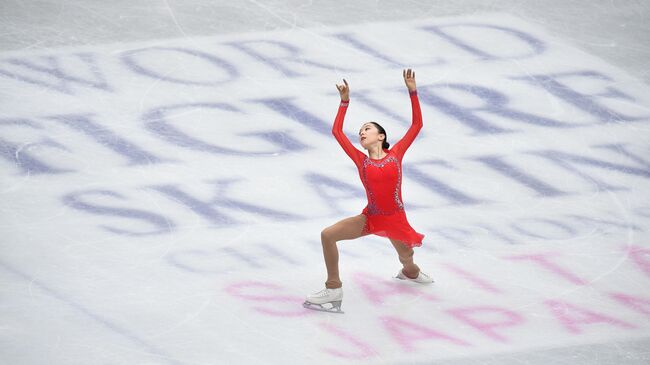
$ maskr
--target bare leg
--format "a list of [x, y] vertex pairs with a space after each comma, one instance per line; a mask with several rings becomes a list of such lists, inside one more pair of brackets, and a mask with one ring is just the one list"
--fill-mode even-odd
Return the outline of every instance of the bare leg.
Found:
[[358, 238], [367, 234], [362, 231], [365, 225], [366, 219], [365, 215], [361, 214], [356, 216], [344, 219], [324, 229], [321, 233], [321, 239], [323, 251], [328, 277], [326, 283], [326, 287], [332, 289], [341, 287], [342, 283], [340, 279], [338, 266], [339, 256], [337, 246], [337, 242], [341, 240], [349, 240]]
[[408, 277], [413, 279], [417, 277], [420, 271], [419, 267], [415, 264], [413, 259], [414, 253], [413, 249], [403, 244], [401, 241], [390, 239], [391, 242], [398, 253], [399, 259], [403, 266], [402, 272]]

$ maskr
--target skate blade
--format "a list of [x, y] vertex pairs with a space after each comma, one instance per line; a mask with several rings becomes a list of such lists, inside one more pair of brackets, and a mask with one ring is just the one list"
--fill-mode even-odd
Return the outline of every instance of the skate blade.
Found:
[[303, 303], [303, 307], [307, 309], [332, 313], [340, 314], [344, 314], [344, 313], [341, 309], [341, 301], [331, 302], [332, 306], [331, 308], [324, 307], [322, 304], [311, 303], [311, 302], [306, 301]]

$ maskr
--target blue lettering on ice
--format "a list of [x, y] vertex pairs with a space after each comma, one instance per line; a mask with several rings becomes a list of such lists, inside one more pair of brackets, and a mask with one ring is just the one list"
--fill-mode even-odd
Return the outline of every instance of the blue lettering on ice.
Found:
[[[353, 72], [354, 70], [325, 64], [325, 63], [313, 61], [308, 59], [303, 56], [301, 50], [297, 47], [288, 43], [274, 40], [248, 40], [246, 41], [229, 42], [224, 43], [239, 50], [257, 60], [266, 64], [275, 70], [281, 72], [284, 76], [293, 77], [306, 76], [294, 70], [297, 65], [303, 67], [307, 65], [310, 66], [328, 70], [335, 70], [339, 72]], [[257, 44], [270, 45], [285, 52], [285, 56], [279, 57], [270, 56], [251, 46]], [[288, 66], [285, 64], [292, 64], [292, 66]]]
[[141, 165], [159, 163], [162, 159], [144, 150], [101, 125], [94, 123], [91, 119], [92, 115], [76, 114], [52, 116], [48, 118], [70, 127], [75, 130], [79, 131], [92, 138], [101, 145], [108, 148], [117, 153], [127, 158], [130, 165]]
[[[285, 253], [270, 245], [262, 243], [260, 244], [250, 244], [246, 246], [248, 249], [246, 253], [236, 248], [230, 247], [223, 247], [212, 251], [200, 250], [183, 250], [174, 252], [167, 255], [167, 262], [171, 265], [188, 272], [199, 274], [210, 274], [215, 275], [231, 273], [237, 271], [242, 268], [240, 264], [243, 263], [249, 268], [258, 269], [263, 269], [269, 267], [259, 261], [266, 261], [270, 258], [280, 259], [278, 260], [293, 267], [303, 265], [300, 261], [290, 257]], [[232, 261], [238, 261], [234, 265]]]
[[[494, 134], [499, 133], [514, 132], [515, 130], [502, 128], [479, 116], [479, 112], [485, 112], [514, 120], [520, 122], [547, 127], [562, 128], [574, 127], [580, 125], [555, 120], [516, 110], [507, 107], [508, 100], [507, 96], [495, 90], [477, 85], [453, 83], [446, 84], [429, 85], [418, 88], [418, 92], [422, 101], [453, 117], [474, 130], [476, 134]], [[478, 97], [486, 102], [485, 106], [471, 108], [455, 103], [435, 94], [434, 89], [441, 89], [443, 88], [462, 91]]]
[[231, 257], [243, 262], [247, 264], [252, 268], [261, 269], [266, 267], [258, 262], [254, 255], [247, 254], [240, 251], [239, 249], [231, 247], [224, 247], [219, 250]]
[[297, 122], [307, 127], [308, 129], [327, 136], [331, 136], [332, 125], [315, 116], [307, 111], [299, 107], [289, 98], [271, 98], [267, 99], [249, 100], [252, 102], [262, 104], [274, 111], [285, 116], [289, 119]]
[[[266, 155], [276, 156], [281, 153], [286, 152], [299, 152], [312, 148], [291, 136], [290, 131], [282, 131], [264, 130], [262, 131], [245, 133], [241, 133], [238, 135], [255, 137], [259, 139], [276, 145], [282, 147], [282, 149], [276, 152], [270, 151], [265, 153], [263, 152], [257, 152], [261, 155], [268, 154]], [[248, 154], [254, 154], [253, 152]]]
[[554, 150], [544, 150], [527, 152], [530, 154], [537, 155], [550, 161], [563, 168], [569, 172], [578, 176], [590, 183], [596, 183], [598, 190], [629, 190], [629, 187], [611, 185], [599, 179], [576, 168], [577, 165], [596, 167], [605, 171], [604, 177], [610, 177], [613, 170], [625, 174], [650, 179], [650, 169], [647, 162], [625, 150], [621, 145], [610, 145], [598, 147], [610, 147], [611, 150], [622, 154], [627, 157], [633, 158], [637, 162], [642, 162], [642, 168], [605, 161], [595, 158], [572, 153]]
[[405, 65], [399, 62], [394, 60], [388, 56], [371, 47], [366, 43], [359, 40], [351, 33], [337, 33], [330, 36], [347, 43], [359, 50], [381, 61], [390, 67], [394, 67], [403, 68], [407, 66], [409, 67], [422, 66], [441, 65], [446, 63], [446, 61], [440, 57], [436, 57], [433, 61], [426, 61], [423, 63]]
[[292, 266], [301, 266], [302, 262], [293, 258], [289, 256], [283, 251], [272, 245], [264, 243], [255, 246], [260, 248], [265, 251], [269, 255], [264, 255], [264, 257], [273, 257], [279, 259]]
[[523, 185], [536, 191], [542, 196], [559, 196], [566, 195], [567, 193], [557, 189], [550, 185], [516, 167], [511, 164], [506, 163], [500, 156], [488, 155], [484, 156], [476, 157], [473, 159], [481, 162], [502, 175], [510, 178]]
[[[328, 176], [317, 173], [308, 173], [304, 175], [304, 179], [308, 184], [323, 201], [326, 205], [334, 210], [336, 214], [342, 214], [346, 211], [340, 206], [339, 202], [348, 205], [350, 199], [356, 199], [365, 198], [365, 194], [363, 190], [354, 185], [349, 184]], [[335, 191], [339, 194], [330, 193]]]
[[402, 64], [392, 59], [388, 56], [370, 47], [365, 43], [358, 40], [350, 33], [338, 33], [331, 36], [335, 38], [345, 42], [353, 46], [357, 49], [369, 55], [382, 61], [390, 66], [397, 67], [402, 67]]
[[[382, 113], [391, 118], [391, 120], [397, 120], [402, 124], [406, 126], [410, 126], [412, 120], [408, 120], [402, 116], [395, 113], [394, 112], [368, 97], [366, 96], [371, 93], [367, 91], [360, 91], [358, 95], [356, 93], [354, 96], [354, 100], [364, 104]], [[426, 137], [425, 130], [420, 130], [418, 137], [422, 138]], [[404, 100], [408, 100], [406, 96]]]
[[244, 211], [268, 217], [272, 219], [283, 221], [288, 220], [295, 220], [304, 219], [300, 216], [248, 203], [238, 200], [228, 198], [227, 189], [236, 181], [231, 179], [229, 180], [218, 180], [210, 182], [216, 186], [217, 191], [214, 197], [207, 201], [203, 201], [196, 198], [183, 191], [176, 185], [169, 184], [149, 186], [148, 188], [155, 190], [165, 195], [171, 199], [184, 205], [191, 210], [219, 227], [226, 226], [236, 225], [244, 223], [226, 214], [226, 212], [233, 212]]
[[[181, 251], [173, 252], [165, 255], [167, 262], [171, 265], [188, 272], [200, 274], [221, 274], [230, 271], [226, 268], [218, 268], [221, 263], [221, 259], [223, 254], [216, 251], [209, 252], [204, 250], [183, 250]], [[210, 267], [198, 267], [196, 262], [198, 257], [207, 260]]]
[[[255, 137], [265, 142], [274, 144], [280, 147], [279, 149], [260, 152], [253, 152], [221, 147], [190, 136], [170, 124], [166, 119], [167, 114], [171, 112], [179, 113], [177, 112], [187, 109], [192, 110], [209, 109], [234, 113], [244, 113], [232, 105], [225, 103], [192, 103], [160, 107], [149, 111], [143, 117], [146, 129], [158, 136], [171, 143], [184, 148], [217, 154], [245, 156], [276, 156], [278, 153], [300, 151], [307, 149], [308, 147], [292, 137], [287, 132], [271, 131], [261, 131], [241, 134], [239, 135]], [[224, 115], [224, 119], [215, 120], [215, 123], [225, 124], [229, 122]]]
[[[627, 150], [627, 146], [624, 144], [617, 143], [615, 144], [595, 145], [590, 147], [594, 148], [610, 150], [614, 152], [618, 153], [643, 166], [650, 171], [650, 162], [643, 159], [639, 156], [633, 154]], [[642, 171], [638, 170], [637, 172], [643, 175]]]
[[[44, 137], [40, 142], [16, 144], [0, 138], [0, 156], [13, 163], [26, 174], [53, 174], [73, 172], [73, 170], [62, 168], [58, 168], [44, 162], [36, 158], [29, 153], [29, 150], [34, 147], [48, 147], [66, 151], [71, 151], [69, 149], [48, 137]], [[37, 123], [26, 119], [10, 119], [0, 120], [0, 126], [5, 125], [23, 126], [37, 130], [45, 129]]]
[[504, 241], [509, 244], [518, 244], [521, 242], [518, 242], [507, 236], [501, 232], [496, 230], [492, 227], [484, 224], [478, 223], [473, 226], [479, 227], [485, 230], [493, 236]]
[[153, 229], [146, 231], [135, 231], [103, 225], [99, 226], [110, 232], [121, 235], [144, 236], [164, 233], [168, 233], [174, 230], [175, 226], [172, 220], [164, 216], [151, 212], [139, 209], [135, 209], [112, 207], [86, 202], [84, 198], [93, 196], [110, 197], [120, 201], [128, 200], [123, 195], [109, 190], [88, 190], [69, 193], [62, 197], [63, 203], [73, 208], [93, 214], [105, 216], [113, 216], [132, 220], [143, 221], [153, 226]]
[[[95, 56], [90, 53], [79, 53], [70, 55], [82, 61], [87, 71], [92, 74], [92, 78], [84, 78], [81, 76], [72, 74], [71, 70], [66, 70], [61, 64], [62, 57], [52, 56], [41, 56], [34, 59], [42, 62], [39, 65], [32, 60], [14, 58], [2, 60], [3, 63], [19, 67], [20, 71], [4, 68], [0, 68], [0, 74], [16, 80], [58, 91], [67, 94], [74, 94], [72, 85], [92, 88], [104, 91], [110, 91], [112, 90], [96, 63]], [[76, 63], [73, 68], [79, 67]]]
[[634, 224], [630, 221], [615, 221], [597, 218], [575, 214], [570, 214], [565, 216], [572, 219], [573, 219], [582, 223], [595, 223], [598, 225], [609, 225], [617, 227], [622, 228], [630, 229], [636, 231], [643, 231], [643, 229], [637, 225]]
[[633, 210], [634, 214], [635, 214], [642, 217], [650, 218], [650, 206], [639, 206], [641, 207], [637, 207], [633, 208]]
[[[121, 57], [124, 64], [136, 73], [158, 80], [188, 85], [217, 86], [234, 80], [239, 77], [239, 72], [235, 66], [223, 59], [208, 53], [186, 48], [166, 47], [151, 47], [125, 52]], [[153, 53], [156, 58], [164, 57], [168, 59], [171, 55], [163, 55], [162, 52], [184, 54], [204, 60], [226, 74], [221, 80], [205, 80], [206, 76], [210, 76], [209, 72], [204, 72], [201, 76], [202, 80], [190, 80], [173, 77], [146, 67], [137, 57], [143, 54]]]
[[543, 88], [557, 97], [575, 106], [583, 111], [596, 117], [601, 121], [606, 123], [610, 122], [631, 121], [649, 118], [650, 114], [642, 117], [634, 117], [625, 115], [611, 109], [597, 102], [595, 98], [610, 98], [633, 101], [632, 97], [611, 86], [607, 87], [605, 92], [598, 94], [587, 94], [581, 93], [573, 89], [567, 83], [562, 83], [558, 80], [563, 78], [580, 77], [608, 81], [613, 81], [610, 77], [598, 72], [589, 70], [581, 71], [550, 74], [540, 75], [528, 75], [524, 77], [512, 77], [512, 79], [523, 80], [535, 86]]
[[424, 172], [425, 168], [428, 173], [431, 165], [438, 166], [448, 169], [455, 170], [454, 166], [443, 160], [431, 160], [427, 161], [419, 161], [416, 163], [410, 163], [409, 168], [404, 170], [404, 174], [408, 174], [408, 178], [412, 179], [424, 187], [443, 197], [453, 204], [459, 204], [464, 205], [484, 203], [485, 202], [480, 200], [462, 192], [458, 189], [454, 188], [440, 180], [430, 176]]
[[[577, 232], [570, 226], [556, 220], [544, 218], [524, 218], [515, 223], [509, 224], [513, 229], [525, 235], [536, 238], [547, 239], [565, 239], [574, 237]], [[546, 233], [552, 231], [552, 227], [556, 227], [567, 234], [569, 235], [567, 236], [562, 235], [553, 237], [548, 235], [543, 235], [542, 232]], [[526, 222], [540, 223], [539, 225], [530, 227], [528, 230], [521, 226]], [[539, 232], [532, 231], [533, 227]]]
[[470, 242], [466, 242], [465, 239], [469, 239], [475, 235], [469, 230], [463, 228], [443, 226], [439, 227], [431, 228], [430, 231], [435, 233], [447, 239], [456, 245], [463, 247], [467, 247]]
[[[544, 52], [546, 48], [546, 44], [534, 36], [516, 29], [506, 27], [487, 24], [473, 23], [459, 23], [457, 24], [449, 24], [433, 26], [425, 26], [420, 28], [437, 35], [454, 45], [482, 59], [487, 60], [516, 59], [536, 56]], [[531, 48], [529, 53], [516, 56], [505, 57], [492, 54], [480, 48], [478, 44], [470, 44], [444, 31], [445, 28], [453, 28], [456, 27], [466, 27], [483, 28], [497, 30], [513, 36], [521, 40]]]

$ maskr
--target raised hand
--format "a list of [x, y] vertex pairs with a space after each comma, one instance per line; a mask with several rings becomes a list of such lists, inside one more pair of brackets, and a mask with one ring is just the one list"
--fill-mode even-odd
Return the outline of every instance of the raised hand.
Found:
[[342, 101], [349, 101], [349, 86], [346, 80], [344, 79], [343, 78], [344, 85], [340, 85], [336, 84], [336, 86], [338, 90]]
[[415, 75], [415, 71], [413, 71], [409, 68], [408, 70], [403, 70], [403, 75], [405, 83], [409, 91], [415, 91], [416, 89]]

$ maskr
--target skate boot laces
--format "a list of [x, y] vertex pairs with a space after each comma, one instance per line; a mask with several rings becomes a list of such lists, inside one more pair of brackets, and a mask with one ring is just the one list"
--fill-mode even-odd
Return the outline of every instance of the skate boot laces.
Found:
[[336, 288], [334, 289], [326, 288], [316, 293], [312, 294], [307, 297], [307, 301], [314, 303], [322, 304], [328, 302], [336, 301], [340, 301], [343, 296], [343, 292], [342, 288]]

